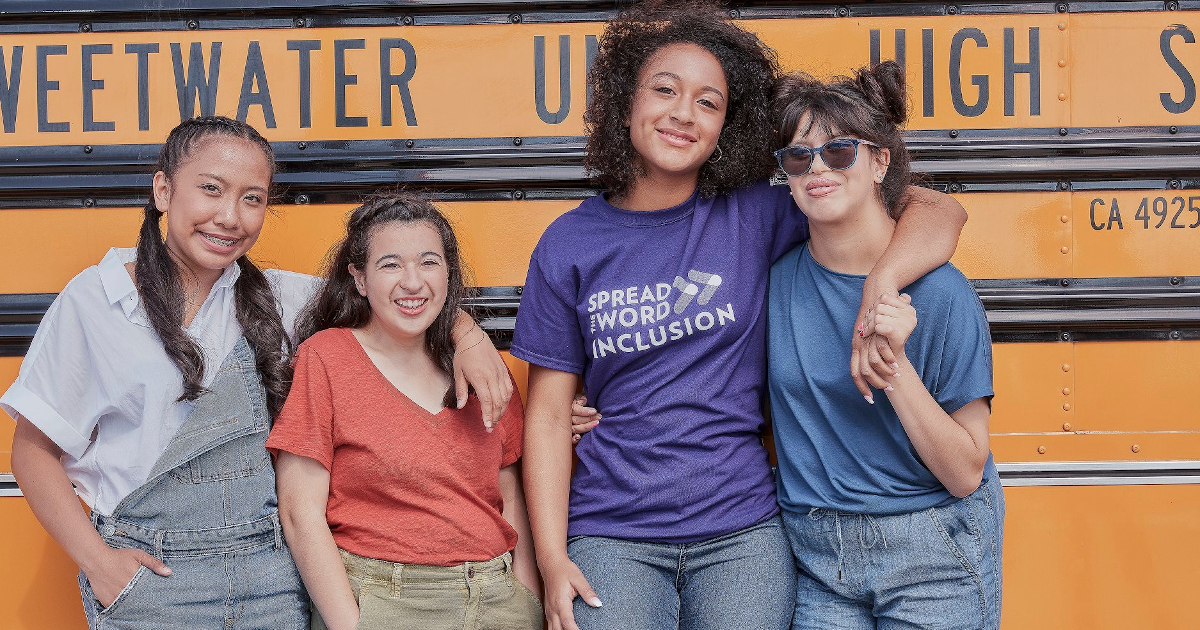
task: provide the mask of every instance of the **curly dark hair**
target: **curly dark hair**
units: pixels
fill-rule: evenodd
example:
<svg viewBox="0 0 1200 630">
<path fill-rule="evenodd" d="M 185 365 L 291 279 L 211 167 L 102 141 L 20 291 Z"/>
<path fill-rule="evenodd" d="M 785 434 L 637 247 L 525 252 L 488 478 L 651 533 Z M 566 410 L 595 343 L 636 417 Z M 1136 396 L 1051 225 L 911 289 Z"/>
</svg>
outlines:
<svg viewBox="0 0 1200 630">
<path fill-rule="evenodd" d="M 599 50 L 587 79 L 593 95 L 584 115 L 588 136 L 585 166 L 595 180 L 615 196 L 626 195 L 643 173 L 627 125 L 642 66 L 661 48 L 676 43 L 695 43 L 713 54 L 724 70 L 730 95 L 724 126 L 716 144 L 721 159 L 704 163 L 699 172 L 698 189 L 706 197 L 722 194 L 771 175 L 774 169 L 771 159 L 770 90 L 779 68 L 775 53 L 754 34 L 736 25 L 718 3 L 711 0 L 655 1 L 640 4 L 611 20 L 599 41 Z"/>
<path fill-rule="evenodd" d="M 895 62 L 889 60 L 871 67 L 858 68 L 852 77 L 834 77 L 826 82 L 799 71 L 780 77 L 775 87 L 772 104 L 776 148 L 789 145 L 799 130 L 805 133 L 814 126 L 829 135 L 844 134 L 873 142 L 890 151 L 890 162 L 879 192 L 890 217 L 897 220 L 903 211 L 908 187 L 915 181 L 910 169 L 911 161 L 903 137 L 908 108 L 904 69 Z M 799 129 L 807 114 L 806 128 Z"/>
</svg>

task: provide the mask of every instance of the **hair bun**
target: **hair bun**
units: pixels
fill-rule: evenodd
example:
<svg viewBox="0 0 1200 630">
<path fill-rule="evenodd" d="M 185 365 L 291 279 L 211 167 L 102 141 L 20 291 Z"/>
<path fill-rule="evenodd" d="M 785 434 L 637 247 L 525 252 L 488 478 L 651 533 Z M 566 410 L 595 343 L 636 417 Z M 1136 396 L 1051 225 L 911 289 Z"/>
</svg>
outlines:
<svg viewBox="0 0 1200 630">
<path fill-rule="evenodd" d="M 908 105 L 905 84 L 906 80 L 904 68 L 894 61 L 887 60 L 868 68 L 859 69 L 854 79 L 869 103 L 884 113 L 892 124 L 902 126 L 907 120 Z"/>
</svg>

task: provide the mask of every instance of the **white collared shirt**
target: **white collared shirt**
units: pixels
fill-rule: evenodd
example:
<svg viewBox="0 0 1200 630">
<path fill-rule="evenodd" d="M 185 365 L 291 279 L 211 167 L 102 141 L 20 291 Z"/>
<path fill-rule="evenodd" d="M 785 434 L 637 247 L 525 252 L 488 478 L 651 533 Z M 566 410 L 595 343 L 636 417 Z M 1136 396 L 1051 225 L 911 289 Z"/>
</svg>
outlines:
<svg viewBox="0 0 1200 630">
<path fill-rule="evenodd" d="M 62 462 L 80 497 L 94 509 L 109 515 L 122 499 L 145 482 L 149 472 L 191 410 L 193 403 L 177 401 L 182 392 L 182 374 L 168 357 L 148 319 L 125 264 L 135 260 L 136 250 L 113 248 L 97 266 L 90 267 L 71 280 L 49 308 L 22 363 L 17 379 L 0 399 L 0 407 L 15 418 L 19 412 L 63 450 Z M 225 269 L 186 331 L 203 350 L 206 369 L 203 384 L 210 384 L 224 359 L 243 335 L 236 318 L 234 285 L 241 272 L 235 263 Z M 265 270 L 287 331 L 293 331 L 295 317 L 319 285 L 320 279 L 288 271 Z"/>
</svg>

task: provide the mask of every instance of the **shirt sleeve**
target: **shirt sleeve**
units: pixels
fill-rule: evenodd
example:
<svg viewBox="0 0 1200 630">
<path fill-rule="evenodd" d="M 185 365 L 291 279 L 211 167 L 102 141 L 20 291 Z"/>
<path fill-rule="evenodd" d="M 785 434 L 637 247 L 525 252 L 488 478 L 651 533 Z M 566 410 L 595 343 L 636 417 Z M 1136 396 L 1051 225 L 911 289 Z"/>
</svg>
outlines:
<svg viewBox="0 0 1200 630">
<path fill-rule="evenodd" d="M 771 244 L 771 262 L 773 263 L 809 237 L 807 218 L 795 202 L 788 185 L 771 185 L 767 182 L 765 196 L 765 218 L 768 222 L 767 228 Z"/>
<path fill-rule="evenodd" d="M 543 247 L 539 245 L 532 255 L 525 285 L 523 290 L 512 344 L 510 351 L 514 356 L 536 365 L 574 374 L 582 374 L 586 361 L 586 355 L 582 333 L 579 327 L 574 301 L 562 297 L 575 292 L 564 283 L 556 284 L 549 279 L 543 269 L 549 271 Z M 566 261 L 556 261 L 562 264 Z"/>
<path fill-rule="evenodd" d="M 948 413 L 954 413 L 973 400 L 983 398 L 990 402 L 993 395 L 993 369 L 990 333 L 983 307 L 979 299 L 964 277 L 956 273 L 962 284 L 960 289 L 954 291 L 944 326 L 943 346 L 937 380 L 931 392 L 941 407 Z"/>
<path fill-rule="evenodd" d="M 332 468 L 334 449 L 332 391 L 327 369 L 319 354 L 308 344 L 302 344 L 297 353 L 292 386 L 284 405 L 275 421 L 265 447 L 275 456 L 284 451 L 316 460 L 328 470 Z"/>
<path fill-rule="evenodd" d="M 0 399 L 0 407 L 15 419 L 19 414 L 27 419 L 67 454 L 76 459 L 81 458 L 92 441 L 92 435 L 99 419 L 111 408 L 98 375 L 104 367 L 97 365 L 89 339 L 89 322 L 104 319 L 100 317 L 90 319 L 84 315 L 100 308 L 108 308 L 99 280 L 91 269 L 70 282 L 49 307 L 22 362 L 17 379 Z"/>
<path fill-rule="evenodd" d="M 513 381 L 513 394 L 499 424 L 499 428 L 502 433 L 502 451 L 501 468 L 514 464 L 522 455 L 524 414 L 520 393 L 510 372 L 510 377 Z"/>
<path fill-rule="evenodd" d="M 319 289 L 323 281 L 323 278 L 300 273 L 275 269 L 267 269 L 262 272 L 268 281 L 276 298 L 285 331 L 295 340 L 295 324 L 298 314 L 308 303 Z"/>
</svg>

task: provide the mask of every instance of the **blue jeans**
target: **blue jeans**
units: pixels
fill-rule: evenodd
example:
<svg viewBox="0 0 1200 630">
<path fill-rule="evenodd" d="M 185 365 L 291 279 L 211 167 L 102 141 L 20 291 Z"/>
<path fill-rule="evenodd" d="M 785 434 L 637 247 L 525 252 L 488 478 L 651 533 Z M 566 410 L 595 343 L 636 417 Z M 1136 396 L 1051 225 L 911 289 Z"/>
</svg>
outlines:
<svg viewBox="0 0 1200 630">
<path fill-rule="evenodd" d="M 787 629 L 791 620 L 795 593 L 795 568 L 779 516 L 762 523 L 718 538 L 687 544 L 650 543 L 594 536 L 572 537 L 568 542 L 568 552 L 603 602 L 602 608 L 593 608 L 576 598 L 573 612 L 580 630 L 764 630 Z"/>
<path fill-rule="evenodd" d="M 814 508 L 807 514 L 784 513 L 784 523 L 800 570 L 793 630 L 939 630 L 998 630 L 1001 609 L 1004 500 L 999 480 L 992 474 L 974 493 L 949 505 L 906 514 L 876 517 Z"/>
</svg>

